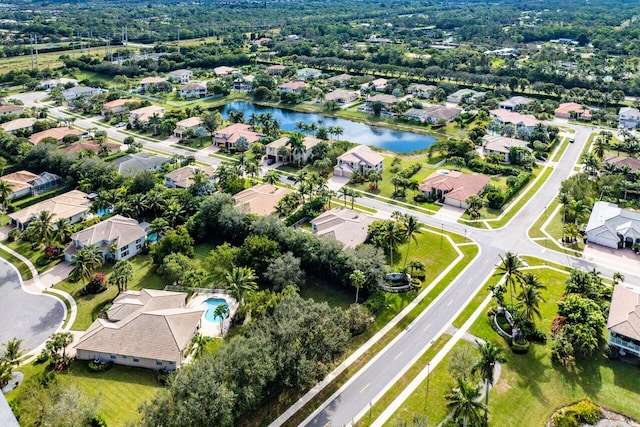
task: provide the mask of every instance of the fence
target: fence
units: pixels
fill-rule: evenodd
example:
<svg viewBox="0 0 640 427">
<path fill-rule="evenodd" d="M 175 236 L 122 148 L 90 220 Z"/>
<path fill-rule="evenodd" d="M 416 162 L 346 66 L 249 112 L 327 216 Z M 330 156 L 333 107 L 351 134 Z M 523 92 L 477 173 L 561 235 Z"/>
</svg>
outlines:
<svg viewBox="0 0 640 427">
<path fill-rule="evenodd" d="M 201 293 L 205 294 L 212 293 L 217 293 L 228 294 L 228 291 L 226 289 L 204 288 L 193 288 L 182 286 L 170 285 L 166 285 L 164 289 L 166 291 L 182 292 L 189 293 Z"/>
</svg>

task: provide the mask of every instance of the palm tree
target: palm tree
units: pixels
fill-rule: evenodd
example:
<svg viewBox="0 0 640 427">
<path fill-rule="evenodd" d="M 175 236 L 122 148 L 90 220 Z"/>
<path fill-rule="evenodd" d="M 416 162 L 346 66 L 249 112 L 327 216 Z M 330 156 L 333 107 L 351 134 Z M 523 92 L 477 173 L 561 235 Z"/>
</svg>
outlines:
<svg viewBox="0 0 640 427">
<path fill-rule="evenodd" d="M 214 311 L 214 318 L 219 318 L 220 320 L 220 327 L 221 335 L 222 335 L 224 331 L 223 326 L 224 319 L 226 318 L 229 312 L 229 308 L 228 308 L 227 304 L 219 304 Z"/>
<path fill-rule="evenodd" d="M 598 160 L 602 160 L 606 151 L 609 149 L 608 144 L 601 139 L 602 138 L 597 138 L 592 151 Z"/>
<path fill-rule="evenodd" d="M 65 218 L 60 218 L 54 222 L 53 226 L 55 229 L 53 236 L 55 240 L 62 244 L 66 243 L 72 234 L 71 224 L 69 220 Z"/>
<path fill-rule="evenodd" d="M 199 190 L 203 188 L 209 181 L 209 179 L 202 169 L 194 169 L 191 179 L 191 184 L 189 189 L 193 194 L 197 194 Z"/>
<path fill-rule="evenodd" d="M 158 127 L 161 123 L 162 122 L 162 118 L 157 114 L 159 113 L 154 113 L 149 117 L 148 121 L 148 125 L 152 127 L 153 131 L 153 134 L 156 135 L 158 134 Z"/>
<path fill-rule="evenodd" d="M 93 272 L 103 264 L 103 252 L 95 245 L 88 245 L 88 246 L 78 249 L 76 253 L 72 256 L 71 265 L 72 266 L 71 275 L 75 280 L 88 280 Z"/>
<path fill-rule="evenodd" d="M 623 283 L 625 279 L 625 277 L 622 273 L 618 272 L 615 272 L 613 275 L 613 284 L 614 288 L 617 284 L 622 283 Z"/>
<path fill-rule="evenodd" d="M 403 241 L 405 234 L 403 229 L 399 222 L 391 220 L 387 220 L 382 228 L 380 238 L 389 248 L 389 253 L 390 265 L 393 269 L 393 252 L 402 241 Z"/>
<path fill-rule="evenodd" d="M 52 223 L 53 215 L 49 211 L 43 210 L 38 215 L 36 219 L 29 224 L 29 228 L 32 228 L 33 235 L 37 237 L 40 243 L 48 244 L 53 236 L 54 231 Z"/>
<path fill-rule="evenodd" d="M 5 347 L 3 356 L 2 358 L 6 361 L 12 366 L 17 366 L 21 357 L 27 352 L 23 349 L 21 347 L 23 340 L 17 338 L 13 338 L 7 342 L 4 346 Z"/>
<path fill-rule="evenodd" d="M 345 209 L 347 205 L 347 197 L 348 197 L 350 193 L 350 189 L 348 187 L 344 186 L 338 190 L 338 196 L 344 198 L 344 205 Z"/>
<path fill-rule="evenodd" d="M 344 133 L 344 129 L 340 126 L 338 125 L 334 127 L 334 132 L 332 132 L 336 135 L 336 139 L 337 139 Z"/>
<path fill-rule="evenodd" d="M 247 294 L 256 291 L 258 287 L 256 282 L 257 278 L 253 269 L 246 267 L 234 267 L 230 272 L 226 274 L 226 284 L 230 295 L 237 299 L 241 305 L 243 305 Z"/>
<path fill-rule="evenodd" d="M 521 283 L 521 291 L 517 297 L 520 314 L 523 318 L 533 323 L 535 317 L 540 318 L 539 304 L 545 301 L 540 292 L 541 289 L 546 289 L 546 286 L 539 282 L 538 277 L 531 273 L 527 273 L 522 276 Z"/>
<path fill-rule="evenodd" d="M 264 176 L 263 178 L 264 182 L 269 184 L 274 185 L 279 182 L 280 175 L 279 174 L 276 170 L 270 169 L 272 170 L 267 171 Z"/>
<path fill-rule="evenodd" d="M 417 273 L 423 273 L 427 270 L 425 264 L 420 261 L 416 260 L 412 260 L 414 261 L 409 262 L 408 266 L 413 276 Z"/>
<path fill-rule="evenodd" d="M 378 188 L 378 184 L 382 179 L 382 174 L 376 170 L 372 169 L 367 174 L 367 179 L 370 181 L 372 190 L 377 190 Z"/>
<path fill-rule="evenodd" d="M 358 303 L 359 295 L 359 290 L 363 287 L 366 282 L 366 277 L 362 271 L 356 269 L 350 274 L 349 278 L 352 284 L 356 289 L 356 293 L 355 302 Z"/>
<path fill-rule="evenodd" d="M 491 342 L 486 342 L 482 344 L 476 341 L 480 354 L 480 358 L 472 368 L 472 373 L 480 372 L 482 377 L 485 382 L 485 403 L 484 407 L 485 411 L 485 423 L 488 419 L 489 388 L 494 382 L 494 368 L 497 363 L 504 363 L 506 360 L 503 354 L 503 348 Z"/>
<path fill-rule="evenodd" d="M 306 147 L 304 144 L 304 136 L 300 133 L 293 133 L 289 139 L 288 144 L 291 148 L 291 152 L 292 156 L 296 158 L 297 167 L 300 168 L 303 155 L 306 151 Z"/>
<path fill-rule="evenodd" d="M 195 346 L 193 353 L 193 358 L 197 358 L 201 357 L 204 353 L 204 351 L 208 342 L 212 341 L 212 337 L 205 336 L 201 334 L 199 334 L 194 337 L 192 341 Z"/>
<path fill-rule="evenodd" d="M 182 218 L 185 213 L 184 209 L 179 203 L 175 201 L 171 201 L 166 205 L 164 209 L 164 213 L 163 217 L 164 217 L 173 229 L 176 225 Z"/>
<path fill-rule="evenodd" d="M 404 233 L 404 239 L 407 240 L 407 250 L 405 256 L 404 266 L 406 267 L 410 248 L 411 240 L 413 240 L 418 246 L 418 242 L 416 236 L 417 234 L 421 234 L 420 227 L 418 220 L 415 216 L 411 215 L 404 215 L 402 220 L 402 224 Z"/>
<path fill-rule="evenodd" d="M 149 229 L 149 233 L 151 234 L 155 233 L 158 239 L 163 236 L 165 232 L 169 230 L 169 224 L 167 220 L 161 217 L 159 217 L 150 222 Z"/>
<path fill-rule="evenodd" d="M 128 286 L 128 284 L 133 277 L 133 272 L 134 272 L 132 264 L 126 260 L 119 260 L 115 265 L 112 273 L 109 280 L 111 284 L 115 284 L 118 288 L 119 292 L 126 291 Z"/>
<path fill-rule="evenodd" d="M 569 223 L 564 226 L 563 231 L 567 241 L 574 243 L 578 240 L 577 239 L 580 235 L 580 231 L 578 227 L 575 223 Z"/>
<path fill-rule="evenodd" d="M 5 180 L 0 180 L 0 206 L 1 204 L 3 210 L 6 209 L 8 198 L 12 193 L 13 191 L 11 185 Z"/>
<path fill-rule="evenodd" d="M 515 293 L 515 284 L 522 276 L 521 269 L 523 265 L 515 253 L 507 252 L 504 256 L 500 256 L 501 262 L 497 267 L 498 272 L 497 275 L 505 275 L 505 281 L 510 289 L 511 305 L 513 308 L 513 296 Z"/>
<path fill-rule="evenodd" d="M 458 423 L 462 423 L 462 427 L 472 427 L 479 426 L 483 424 L 482 416 L 480 414 L 481 409 L 486 411 L 486 406 L 478 400 L 481 394 L 479 386 L 472 385 L 461 378 L 456 378 L 457 386 L 453 389 L 451 393 L 446 396 L 447 401 L 447 406 L 453 410 L 453 420 Z"/>
</svg>

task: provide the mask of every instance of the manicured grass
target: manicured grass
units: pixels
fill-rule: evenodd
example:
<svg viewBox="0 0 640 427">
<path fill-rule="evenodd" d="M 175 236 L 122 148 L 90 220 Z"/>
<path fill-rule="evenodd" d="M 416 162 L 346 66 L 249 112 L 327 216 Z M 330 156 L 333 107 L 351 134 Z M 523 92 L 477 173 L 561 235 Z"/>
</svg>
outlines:
<svg viewBox="0 0 640 427">
<path fill-rule="evenodd" d="M 374 421 L 378 418 L 381 414 L 395 399 L 413 380 L 423 369 L 427 369 L 427 365 L 452 337 L 451 335 L 443 334 L 432 345 L 418 360 L 381 398 L 370 410 L 367 415 L 356 423 L 357 427 L 369 426 Z M 413 421 L 414 416 L 424 414 L 426 405 L 424 401 L 426 394 L 426 381 L 424 387 L 420 386 L 413 395 L 421 395 L 423 406 L 411 408 L 407 422 Z M 431 418 L 431 410 L 439 409 L 440 405 L 437 406 L 435 400 L 431 398 L 431 404 L 426 413 L 427 417 Z M 436 382 L 433 389 L 430 385 L 434 377 L 430 374 L 429 397 L 437 396 L 437 388 L 435 389 Z M 444 397 L 444 392 L 440 394 Z M 398 425 L 396 423 L 391 425 Z"/>
<path fill-rule="evenodd" d="M 24 282 L 33 278 L 31 271 L 27 265 L 23 262 L 11 254 L 0 248 L 0 257 L 6 260 L 15 266 L 18 270 Z"/>
<path fill-rule="evenodd" d="M 313 277 L 308 277 L 304 284 L 300 288 L 299 293 L 302 298 L 308 299 L 312 299 L 319 302 L 327 302 L 330 306 L 335 307 L 347 308 L 355 302 L 355 288 L 351 289 L 335 286 Z"/>
<path fill-rule="evenodd" d="M 557 150 L 551 161 L 556 162 L 560 160 L 563 154 L 568 146 L 570 138 L 564 137 L 559 148 Z"/>
<path fill-rule="evenodd" d="M 452 390 L 456 383 L 455 380 L 449 370 L 449 364 L 451 360 L 451 352 L 432 370 L 429 376 L 429 390 L 427 395 L 427 383 L 426 379 L 404 403 L 400 407 L 387 422 L 385 425 L 395 426 L 402 425 L 412 425 L 415 416 L 426 417 L 427 425 L 432 426 L 438 425 L 439 421 L 444 419 L 449 412 L 446 405 L 447 401 L 445 397 Z M 463 348 L 467 348 L 477 353 L 474 346 L 470 343 L 465 341 L 459 341 L 454 346 L 452 351 Z"/>
<path fill-rule="evenodd" d="M 60 259 L 55 260 L 43 266 L 38 265 L 38 259 L 44 257 L 44 245 L 38 245 L 38 250 L 32 250 L 31 242 L 26 242 L 18 239 L 12 242 L 4 241 L 3 244 L 17 252 L 29 260 L 34 266 L 39 273 L 41 273 L 51 268 L 63 260 Z"/>
<path fill-rule="evenodd" d="M 9 224 L 10 223 L 10 219 L 8 215 L 6 214 L 0 214 L 0 226 L 4 226 Z"/>
<path fill-rule="evenodd" d="M 580 238 L 578 238 L 577 242 L 572 244 L 564 244 L 560 242 L 563 236 L 563 228 L 564 230 L 562 214 L 559 210 L 551 220 L 547 226 L 546 230 L 554 239 L 557 242 L 571 252 L 574 252 L 578 257 L 584 249 L 584 244 Z"/>
<path fill-rule="evenodd" d="M 544 426 L 554 410 L 588 396 L 596 403 L 636 418 L 640 418 L 640 408 L 637 404 L 637 394 L 640 389 L 640 379 L 637 374 L 637 367 L 616 361 L 608 361 L 601 353 L 586 360 L 578 359 L 575 371 L 569 371 L 552 363 L 550 358 L 552 341 L 549 335 L 552 320 L 557 312 L 557 303 L 562 297 L 567 274 L 544 268 L 528 270 L 538 275 L 542 283 L 546 284 L 547 288 L 542 294 L 546 301 L 540 307 L 542 319 L 537 326 L 548 334 L 549 340 L 545 345 L 533 344 L 526 355 L 516 355 L 509 351 L 507 343 L 492 330 L 486 316 L 479 318 L 469 332 L 482 338 L 497 342 L 504 347 L 507 361 L 503 366 L 501 377 L 490 393 L 490 425 L 501 426 L 509 425 L 528 426 Z M 527 258 L 527 262 L 535 262 L 535 258 Z M 523 416 L 523 414 L 536 414 L 536 416 Z"/>
<path fill-rule="evenodd" d="M 554 201 L 546 207 L 545 211 L 543 213 L 536 221 L 529 230 L 529 237 L 534 238 L 542 237 L 546 237 L 542 230 L 544 224 L 548 218 L 548 214 L 549 215 L 556 209 L 558 205 L 558 201 L 554 199 Z"/>
</svg>

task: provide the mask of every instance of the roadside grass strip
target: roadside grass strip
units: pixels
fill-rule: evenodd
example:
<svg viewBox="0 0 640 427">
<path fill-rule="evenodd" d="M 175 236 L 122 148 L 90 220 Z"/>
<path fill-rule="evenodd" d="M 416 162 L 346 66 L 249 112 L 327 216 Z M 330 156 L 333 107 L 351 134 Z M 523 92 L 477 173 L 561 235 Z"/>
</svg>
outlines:
<svg viewBox="0 0 640 427">
<path fill-rule="evenodd" d="M 27 281 L 33 278 L 33 275 L 28 265 L 13 255 L 1 248 L 0 249 L 0 257 L 1 257 L 16 267 L 21 276 L 23 281 Z"/>
</svg>

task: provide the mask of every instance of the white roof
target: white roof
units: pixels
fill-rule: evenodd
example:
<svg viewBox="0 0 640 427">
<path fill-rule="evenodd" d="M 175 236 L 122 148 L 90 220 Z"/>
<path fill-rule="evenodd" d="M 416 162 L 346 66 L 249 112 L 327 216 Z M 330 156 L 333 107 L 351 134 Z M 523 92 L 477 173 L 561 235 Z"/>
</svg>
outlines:
<svg viewBox="0 0 640 427">
<path fill-rule="evenodd" d="M 326 236 L 334 238 L 342 243 L 347 247 L 354 247 L 362 243 L 366 240 L 369 225 L 375 220 L 368 215 L 344 208 L 337 207 L 325 212 L 309 222 L 314 226 L 314 233 L 320 236 Z"/>
<path fill-rule="evenodd" d="M 483 147 L 487 150 L 508 154 L 512 147 L 518 147 L 528 149 L 526 141 L 518 139 L 500 136 L 501 135 L 485 135 L 482 140 L 483 142 Z"/>
<path fill-rule="evenodd" d="M 99 245 L 105 241 L 109 244 L 115 242 L 118 249 L 126 246 L 135 241 L 146 237 L 146 231 L 139 225 L 137 220 L 119 215 L 116 215 L 108 219 L 74 234 L 70 237 L 74 241 L 80 241 L 83 246 L 94 245 Z"/>
<path fill-rule="evenodd" d="M 614 240 L 619 239 L 619 235 L 636 239 L 640 239 L 640 213 L 620 208 L 615 204 L 606 202 L 599 201 L 594 204 L 587 226 L 585 230 L 588 236 L 602 236 Z"/>
<path fill-rule="evenodd" d="M 358 145 L 337 158 L 343 162 L 350 162 L 360 164 L 366 164 L 374 166 L 382 162 L 384 158 L 366 145 Z"/>
</svg>

